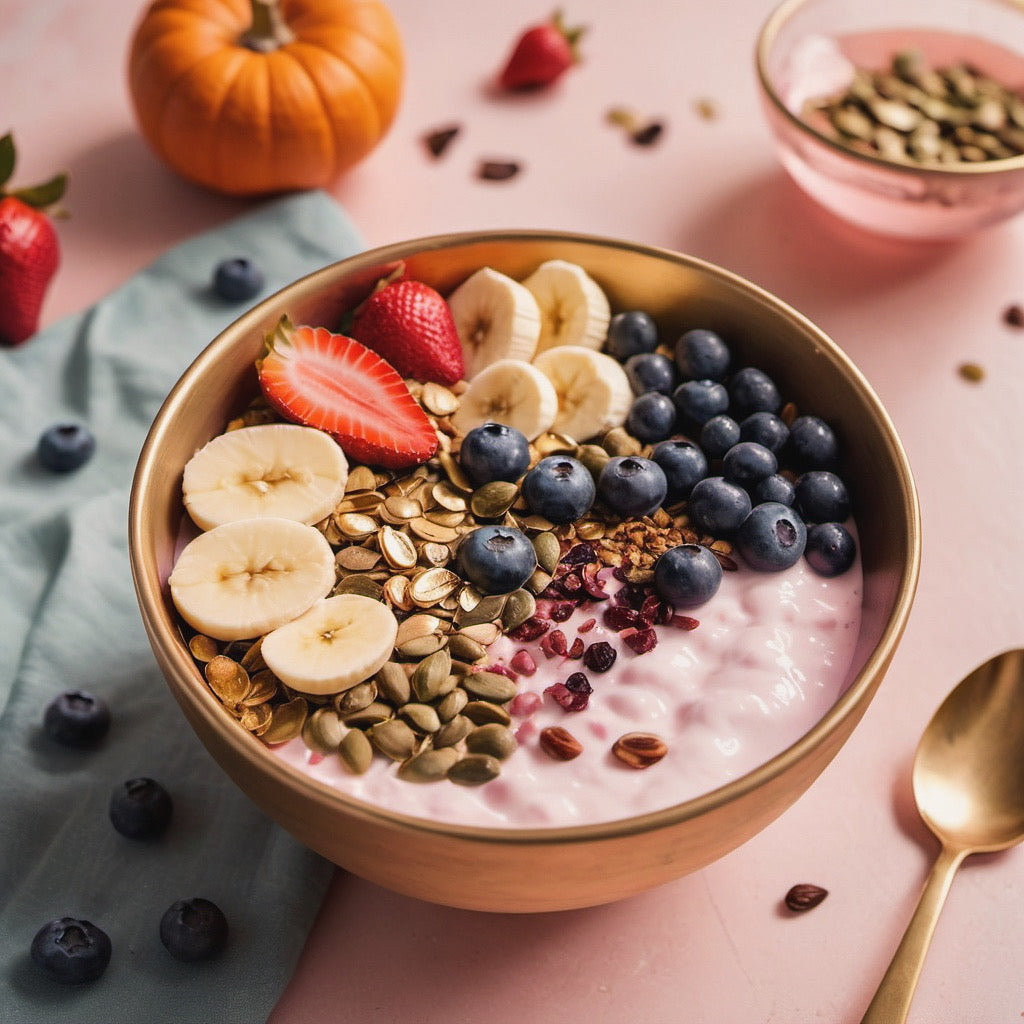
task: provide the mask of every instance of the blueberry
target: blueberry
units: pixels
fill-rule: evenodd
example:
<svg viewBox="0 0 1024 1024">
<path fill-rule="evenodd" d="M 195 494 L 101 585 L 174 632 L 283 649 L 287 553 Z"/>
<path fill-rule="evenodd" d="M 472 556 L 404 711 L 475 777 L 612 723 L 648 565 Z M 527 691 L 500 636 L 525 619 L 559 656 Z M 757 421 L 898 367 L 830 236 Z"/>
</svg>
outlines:
<svg viewBox="0 0 1024 1024">
<path fill-rule="evenodd" d="M 736 372 L 729 381 L 730 413 L 736 420 L 741 420 L 756 412 L 767 412 L 776 414 L 781 406 L 781 397 L 775 384 L 770 377 L 761 370 L 751 367 L 746 367 Z"/>
<path fill-rule="evenodd" d="M 656 392 L 650 392 L 640 395 L 635 399 L 627 416 L 625 425 L 628 432 L 643 443 L 653 443 L 665 440 L 673 433 L 676 419 L 676 408 L 672 400 L 666 395 Z"/>
<path fill-rule="evenodd" d="M 672 361 L 666 356 L 660 353 L 642 353 L 630 357 L 623 366 L 634 394 L 641 394 L 652 391 L 670 395 L 675 387 L 675 371 Z"/>
<path fill-rule="evenodd" d="M 666 501 L 671 504 L 689 496 L 693 486 L 707 475 L 708 469 L 707 459 L 702 449 L 687 439 L 673 439 L 662 442 L 654 448 L 651 457 L 662 469 L 666 477 L 667 485 Z"/>
<path fill-rule="evenodd" d="M 695 544 L 685 544 L 670 549 L 657 558 L 654 567 L 654 585 L 659 597 L 675 609 L 692 609 L 705 603 L 716 594 L 721 583 L 723 572 L 717 558 L 708 548 Z"/>
<path fill-rule="evenodd" d="M 729 449 L 740 441 L 740 428 L 738 423 L 730 416 L 724 414 L 713 417 L 702 426 L 699 437 L 700 444 L 708 460 L 721 459 Z"/>
<path fill-rule="evenodd" d="M 850 501 L 848 491 L 842 479 L 834 473 L 824 470 L 813 470 L 801 475 L 797 480 L 795 486 L 795 505 L 807 523 L 841 522 L 847 519 L 850 513 Z"/>
<path fill-rule="evenodd" d="M 637 354 L 653 352 L 658 344 L 658 334 L 656 325 L 653 319 L 648 313 L 638 310 L 620 312 L 611 318 L 604 347 L 607 353 L 622 362 Z"/>
<path fill-rule="evenodd" d="M 700 531 L 719 537 L 729 536 L 736 530 L 751 511 L 751 500 L 743 488 L 720 477 L 707 477 L 694 486 L 688 502 L 688 511 L 691 519 Z"/>
<path fill-rule="evenodd" d="M 96 442 L 92 433 L 83 425 L 76 423 L 58 423 L 47 428 L 39 438 L 37 446 L 37 458 L 41 465 L 54 472 L 69 472 L 82 466 L 91 458 L 95 450 Z"/>
<path fill-rule="evenodd" d="M 110 961 L 112 950 L 111 942 L 107 934 L 89 921 L 65 917 L 53 920 L 42 926 L 33 938 L 30 949 L 30 956 L 33 962 L 54 980 L 68 984 L 78 984 L 96 980 L 103 974 Z"/>
<path fill-rule="evenodd" d="M 459 453 L 460 464 L 474 484 L 478 487 L 495 480 L 515 481 L 528 469 L 530 460 L 529 442 L 525 436 L 514 427 L 492 422 L 488 422 L 469 431 L 463 440 Z"/>
<path fill-rule="evenodd" d="M 173 806 L 170 796 L 164 787 L 150 778 L 141 777 L 129 779 L 114 789 L 109 802 L 109 817 L 116 830 L 123 835 L 135 839 L 152 839 L 163 833 L 169 824 Z"/>
<path fill-rule="evenodd" d="M 753 441 L 763 445 L 777 455 L 783 450 L 789 435 L 789 429 L 782 419 L 773 413 L 762 411 L 751 414 L 742 420 L 740 427 L 741 440 L 748 441 Z"/>
<path fill-rule="evenodd" d="M 798 469 L 831 469 L 838 461 L 838 443 L 832 428 L 823 420 L 816 416 L 807 415 L 796 418 L 790 426 L 790 434 L 787 447 L 787 453 Z"/>
<path fill-rule="evenodd" d="M 556 524 L 570 523 L 580 518 L 592 505 L 597 492 L 593 477 L 580 461 L 566 455 L 554 455 L 540 460 L 522 479 L 521 493 L 530 510 Z"/>
<path fill-rule="evenodd" d="M 537 566 L 537 555 L 529 538 L 518 529 L 499 525 L 478 527 L 463 538 L 458 549 L 458 563 L 462 576 L 485 594 L 506 594 L 518 589 L 530 578 Z"/>
<path fill-rule="evenodd" d="M 203 898 L 179 899 L 169 907 L 162 917 L 159 926 L 159 935 L 162 943 L 170 954 L 180 961 L 189 962 L 207 959 L 219 954 L 226 944 L 228 935 L 228 924 L 225 916 L 216 904 Z"/>
<path fill-rule="evenodd" d="M 213 280 L 213 291 L 221 298 L 229 302 L 242 302 L 253 298 L 264 288 L 264 278 L 260 269 L 248 259 L 243 257 L 236 257 L 223 260 L 215 268 Z"/>
<path fill-rule="evenodd" d="M 715 332 L 704 329 L 693 329 L 683 334 L 677 341 L 675 351 L 675 362 L 681 374 L 687 379 L 702 379 L 723 380 L 730 363 L 730 352 L 722 338 Z"/>
<path fill-rule="evenodd" d="M 723 475 L 725 479 L 748 489 L 760 481 L 776 473 L 778 466 L 776 457 L 771 450 L 756 442 L 748 441 L 740 441 L 726 452 L 723 458 Z"/>
<path fill-rule="evenodd" d="M 749 492 L 754 504 L 758 504 L 766 502 L 774 502 L 793 507 L 795 500 L 795 486 L 788 478 L 776 472 L 753 485 Z"/>
<path fill-rule="evenodd" d="M 856 543 L 848 530 L 840 523 L 831 522 L 812 525 L 808 530 L 805 558 L 813 570 L 821 576 L 830 577 L 841 575 L 851 567 L 856 556 Z"/>
<path fill-rule="evenodd" d="M 763 572 L 781 571 L 794 565 L 803 553 L 807 539 L 807 529 L 802 519 L 794 509 L 780 503 L 769 502 L 755 506 L 737 530 L 734 541 L 736 548 L 750 567 Z"/>
<path fill-rule="evenodd" d="M 729 397 L 725 386 L 709 379 L 685 381 L 673 393 L 673 398 L 680 417 L 694 424 L 702 425 L 715 416 L 726 412 L 729 405 Z"/>
<path fill-rule="evenodd" d="M 67 746 L 84 747 L 96 745 L 106 734 L 112 721 L 109 707 L 103 699 L 81 690 L 69 690 L 55 697 L 47 706 L 44 712 L 43 725 L 46 735 L 57 742 Z"/>
<path fill-rule="evenodd" d="M 601 472 L 597 484 L 597 495 L 613 512 L 625 518 L 648 515 L 660 507 L 667 494 L 667 480 L 662 468 L 655 461 L 635 456 L 622 456 L 610 459 Z"/>
</svg>

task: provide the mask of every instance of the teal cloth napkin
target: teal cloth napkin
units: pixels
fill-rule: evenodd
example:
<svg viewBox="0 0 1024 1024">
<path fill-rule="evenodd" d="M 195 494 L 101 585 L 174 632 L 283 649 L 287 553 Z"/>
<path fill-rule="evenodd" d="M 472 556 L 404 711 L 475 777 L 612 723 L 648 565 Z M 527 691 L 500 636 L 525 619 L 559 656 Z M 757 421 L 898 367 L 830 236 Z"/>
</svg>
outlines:
<svg viewBox="0 0 1024 1024">
<path fill-rule="evenodd" d="M 245 309 L 215 298 L 210 287 L 213 267 L 223 258 L 246 255 L 266 272 L 265 296 L 311 270 L 360 250 L 362 242 L 344 212 L 325 193 L 311 192 L 271 202 L 219 228 L 179 245 L 92 308 L 49 327 L 20 349 L 0 351 L 0 1021 L 4 1024 L 253 1023 L 265 1020 L 288 981 L 333 869 L 260 813 L 223 774 L 192 733 L 157 669 L 137 608 L 127 556 L 127 500 L 138 452 L 160 404 L 180 374 L 209 341 Z M 109 934 L 114 952 L 106 973 L 95 983 L 68 987 L 46 979 L 27 956 L 32 937 L 46 921 L 63 915 L 90 920 Z M 157 936 L 160 917 L 175 900 L 196 895 L 217 902 L 229 920 L 229 944 L 220 959 L 194 964 L 179 963 L 166 952 Z M 112 728 L 97 750 L 73 750 L 52 743 L 40 728 L 45 706 L 56 694 L 71 687 L 103 695 L 112 708 Z M 169 790 L 175 807 L 169 831 L 155 841 L 133 841 L 114 831 L 106 811 L 113 787 L 136 776 L 152 776 Z M 82 469 L 55 476 L 35 464 L 36 439 L 48 425 L 70 418 L 86 423 L 97 439 L 96 455 Z"/>
</svg>

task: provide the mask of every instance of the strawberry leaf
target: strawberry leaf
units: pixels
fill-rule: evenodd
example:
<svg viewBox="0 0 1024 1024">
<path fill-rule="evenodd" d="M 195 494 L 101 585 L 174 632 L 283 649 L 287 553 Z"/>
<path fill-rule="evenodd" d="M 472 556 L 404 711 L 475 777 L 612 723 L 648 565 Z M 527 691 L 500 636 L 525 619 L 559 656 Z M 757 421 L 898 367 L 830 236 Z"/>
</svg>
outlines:
<svg viewBox="0 0 1024 1024">
<path fill-rule="evenodd" d="M 3 186 L 11 177 L 15 168 L 16 154 L 12 133 L 9 132 L 0 139 L 0 186 Z"/>
<path fill-rule="evenodd" d="M 59 201 L 65 193 L 67 182 L 67 176 L 64 172 L 45 182 L 35 186 L 9 191 L 8 194 L 17 198 L 28 205 L 36 209 L 42 209 L 53 205 Z"/>
</svg>

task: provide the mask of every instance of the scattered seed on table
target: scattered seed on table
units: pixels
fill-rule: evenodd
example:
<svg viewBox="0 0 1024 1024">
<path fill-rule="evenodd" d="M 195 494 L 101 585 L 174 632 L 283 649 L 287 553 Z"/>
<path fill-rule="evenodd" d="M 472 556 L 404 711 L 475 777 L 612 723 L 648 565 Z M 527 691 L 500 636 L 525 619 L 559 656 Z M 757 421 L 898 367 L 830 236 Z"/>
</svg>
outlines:
<svg viewBox="0 0 1024 1024">
<path fill-rule="evenodd" d="M 1008 306 L 1005 310 L 1003 316 L 1004 322 L 1009 326 L 1020 329 L 1024 327 L 1024 304 L 1015 303 Z"/>
<path fill-rule="evenodd" d="M 958 369 L 959 374 L 963 379 L 973 383 L 979 383 L 985 378 L 985 371 L 978 363 L 966 362 L 960 365 Z"/>
<path fill-rule="evenodd" d="M 480 180 L 497 181 L 509 180 L 518 174 L 521 169 L 521 165 L 515 161 L 482 160 L 478 165 L 477 176 Z"/>
<path fill-rule="evenodd" d="M 431 156 L 439 159 L 460 131 L 460 126 L 454 124 L 428 131 L 423 137 L 423 141 Z"/>
</svg>

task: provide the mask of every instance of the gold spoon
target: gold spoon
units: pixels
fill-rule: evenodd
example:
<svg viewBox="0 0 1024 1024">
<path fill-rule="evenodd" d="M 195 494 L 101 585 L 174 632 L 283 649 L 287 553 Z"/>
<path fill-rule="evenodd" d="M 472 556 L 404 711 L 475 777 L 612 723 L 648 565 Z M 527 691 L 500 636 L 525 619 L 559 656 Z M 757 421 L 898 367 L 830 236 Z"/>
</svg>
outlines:
<svg viewBox="0 0 1024 1024">
<path fill-rule="evenodd" d="M 916 752 L 913 771 L 913 790 L 920 815 L 942 845 L 914 914 L 861 1024 L 901 1024 L 905 1022 L 938 917 L 955 874 L 966 855 L 1003 850 L 1024 840 L 1024 650 L 1017 649 L 997 655 L 970 673 L 946 698 L 925 729 Z"/>
</svg>

